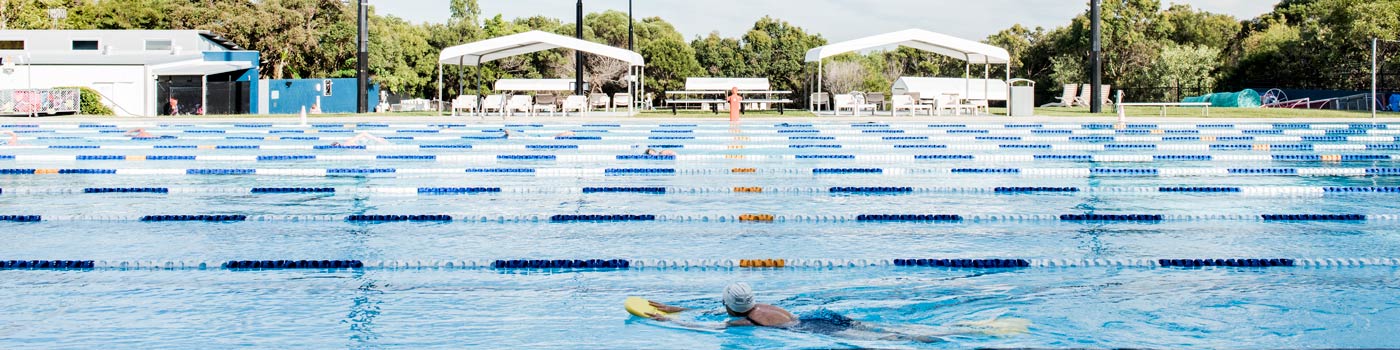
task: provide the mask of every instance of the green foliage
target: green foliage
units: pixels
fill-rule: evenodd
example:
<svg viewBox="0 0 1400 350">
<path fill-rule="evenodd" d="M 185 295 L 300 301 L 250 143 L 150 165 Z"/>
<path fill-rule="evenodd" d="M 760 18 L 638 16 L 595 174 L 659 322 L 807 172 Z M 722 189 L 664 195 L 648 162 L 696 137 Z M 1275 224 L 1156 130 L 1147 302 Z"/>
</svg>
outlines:
<svg viewBox="0 0 1400 350">
<path fill-rule="evenodd" d="M 79 114 L 84 115 L 102 115 L 106 116 L 115 115 L 114 111 L 104 104 L 101 96 L 97 91 L 87 87 L 59 87 L 57 88 L 76 89 L 80 89 L 80 109 Z"/>
</svg>

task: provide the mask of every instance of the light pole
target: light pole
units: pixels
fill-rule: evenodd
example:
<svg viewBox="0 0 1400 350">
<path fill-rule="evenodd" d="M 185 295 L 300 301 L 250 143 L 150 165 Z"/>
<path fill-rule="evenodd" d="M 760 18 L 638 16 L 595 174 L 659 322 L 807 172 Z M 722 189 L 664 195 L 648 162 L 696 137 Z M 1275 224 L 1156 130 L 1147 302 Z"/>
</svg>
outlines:
<svg viewBox="0 0 1400 350">
<path fill-rule="evenodd" d="M 1092 71 L 1091 83 L 1090 112 L 1096 114 L 1102 112 L 1102 73 L 1101 50 L 1101 0 L 1092 0 L 1091 5 L 1091 12 L 1092 22 L 1091 26 L 1092 48 L 1090 59 L 1090 63 Z"/>
<path fill-rule="evenodd" d="M 635 51 L 634 46 L 633 13 L 633 0 L 628 0 L 628 35 L 629 33 L 628 42 L 628 50 Z"/>
<path fill-rule="evenodd" d="M 368 0 L 360 0 L 358 8 L 358 39 L 357 68 L 357 113 L 368 113 L 368 28 L 367 24 Z"/>
<path fill-rule="evenodd" d="M 576 62 L 575 94 L 581 96 L 583 95 L 583 81 L 584 59 L 582 52 L 577 51 L 575 56 Z M 583 4 L 582 0 L 578 0 L 576 8 L 576 38 L 583 40 Z"/>
</svg>

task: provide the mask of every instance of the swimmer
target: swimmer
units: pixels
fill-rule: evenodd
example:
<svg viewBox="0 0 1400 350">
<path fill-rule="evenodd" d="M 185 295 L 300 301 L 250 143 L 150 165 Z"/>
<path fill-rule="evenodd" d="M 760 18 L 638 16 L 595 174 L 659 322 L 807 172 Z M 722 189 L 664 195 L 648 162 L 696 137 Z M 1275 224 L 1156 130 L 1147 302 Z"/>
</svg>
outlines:
<svg viewBox="0 0 1400 350">
<path fill-rule="evenodd" d="M 565 131 L 554 135 L 555 138 L 562 137 L 571 137 L 577 135 L 572 131 Z M 516 135 L 508 129 L 499 129 L 503 134 L 502 138 L 509 138 Z M 523 134 L 520 136 L 531 136 L 525 133 L 524 135 L 524 130 L 516 132 Z"/>
<path fill-rule="evenodd" d="M 390 144 L 390 142 L 380 137 L 375 136 L 367 132 L 361 132 L 350 139 L 340 142 L 335 142 L 330 145 L 333 146 L 355 146 L 361 143 L 372 142 L 376 144 Z"/>
<path fill-rule="evenodd" d="M 674 156 L 678 154 L 674 151 L 668 150 L 660 150 L 649 148 L 644 151 L 644 155 L 663 156 Z"/>
<path fill-rule="evenodd" d="M 156 138 L 148 132 L 143 128 L 137 128 L 128 131 L 122 135 L 126 136 L 139 139 L 148 138 Z"/>
<path fill-rule="evenodd" d="M 768 327 L 854 339 L 908 341 L 928 343 L 944 341 L 936 335 L 918 335 L 887 330 L 857 321 L 828 310 L 821 310 L 799 317 L 780 307 L 756 302 L 754 293 L 748 284 L 740 282 L 732 284 L 726 287 L 722 296 L 722 301 L 727 315 L 734 318 L 724 323 L 716 325 L 699 324 L 675 320 L 661 314 L 648 314 L 653 320 L 673 323 L 687 328 L 704 329 L 723 329 L 731 327 Z M 674 313 L 690 310 L 685 308 L 650 301 L 650 305 L 663 312 Z M 940 335 L 970 334 L 979 333 L 970 331 L 944 334 Z"/>
<path fill-rule="evenodd" d="M 20 146 L 19 138 L 18 134 L 12 131 L 7 130 L 5 131 L 0 131 L 0 132 L 9 136 L 8 140 L 0 144 L 0 146 Z"/>
</svg>

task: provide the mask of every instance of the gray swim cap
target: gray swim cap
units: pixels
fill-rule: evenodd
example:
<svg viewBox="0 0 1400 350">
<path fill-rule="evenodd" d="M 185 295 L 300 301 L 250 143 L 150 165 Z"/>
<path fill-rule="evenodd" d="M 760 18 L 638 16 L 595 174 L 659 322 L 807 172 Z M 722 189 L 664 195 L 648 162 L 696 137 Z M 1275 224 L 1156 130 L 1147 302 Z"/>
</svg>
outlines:
<svg viewBox="0 0 1400 350">
<path fill-rule="evenodd" d="M 741 282 L 731 284 L 725 288 L 722 299 L 725 306 L 736 312 L 742 313 L 747 312 L 755 307 L 755 297 L 751 288 L 748 284 Z"/>
</svg>

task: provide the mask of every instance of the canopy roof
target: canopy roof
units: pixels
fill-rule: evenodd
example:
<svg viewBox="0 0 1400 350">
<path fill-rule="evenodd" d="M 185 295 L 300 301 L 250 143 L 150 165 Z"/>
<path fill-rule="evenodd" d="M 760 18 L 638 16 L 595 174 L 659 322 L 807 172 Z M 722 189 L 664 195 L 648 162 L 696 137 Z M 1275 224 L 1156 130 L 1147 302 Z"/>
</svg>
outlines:
<svg viewBox="0 0 1400 350">
<path fill-rule="evenodd" d="M 495 90 L 500 91 L 568 91 L 573 89 L 574 79 L 498 79 L 495 84 Z"/>
<path fill-rule="evenodd" d="M 530 31 L 522 33 L 494 38 L 446 48 L 440 54 L 440 64 L 473 66 L 508 57 L 558 48 L 566 48 L 621 60 L 633 66 L 645 66 L 644 58 L 636 52 L 601 44 L 541 31 Z"/>
<path fill-rule="evenodd" d="M 702 78 L 692 77 L 686 79 L 685 86 L 685 90 L 698 91 L 718 90 L 727 91 L 736 87 L 740 90 L 747 91 L 764 91 L 770 89 L 770 84 L 768 78 Z"/>
<path fill-rule="evenodd" d="M 974 41 L 919 29 L 909 29 L 900 31 L 861 38 L 814 48 L 806 53 L 806 62 L 816 62 L 822 59 L 840 54 L 896 45 L 932 52 L 972 63 L 997 64 L 1009 64 L 1010 55 L 1005 49 Z"/>
<path fill-rule="evenodd" d="M 182 62 L 152 67 L 151 71 L 153 74 L 166 76 L 175 75 L 200 75 L 205 76 L 250 69 L 252 68 L 251 62 L 237 61 L 208 61 L 192 60 L 190 61 Z"/>
</svg>

